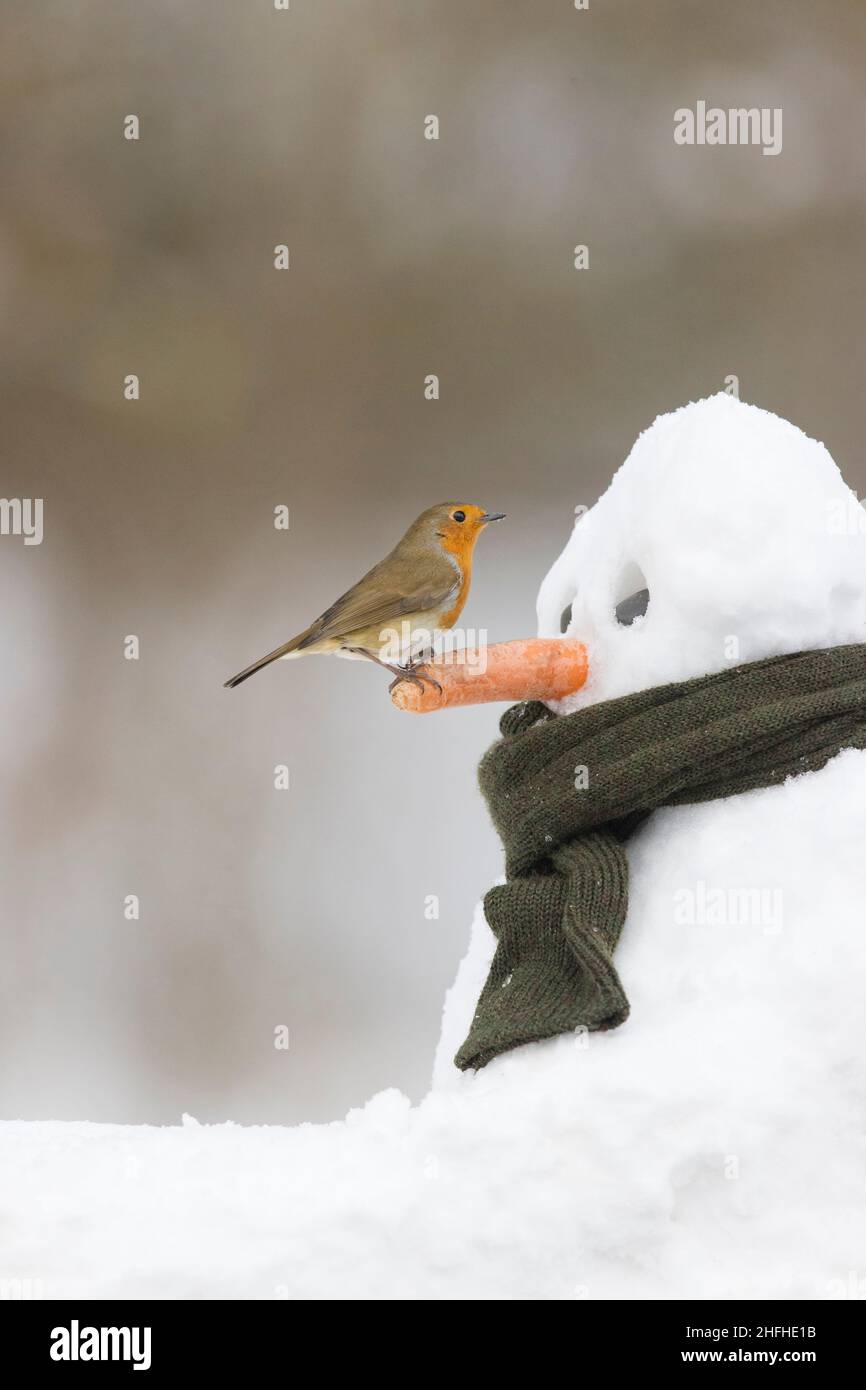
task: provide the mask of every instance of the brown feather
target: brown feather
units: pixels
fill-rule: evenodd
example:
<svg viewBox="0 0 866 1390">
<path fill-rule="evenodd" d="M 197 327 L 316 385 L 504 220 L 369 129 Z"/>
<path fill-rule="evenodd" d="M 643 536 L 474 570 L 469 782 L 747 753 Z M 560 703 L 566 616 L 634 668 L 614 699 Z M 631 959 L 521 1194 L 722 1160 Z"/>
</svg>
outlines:
<svg viewBox="0 0 866 1390">
<path fill-rule="evenodd" d="M 439 610 L 458 593 L 462 577 L 455 567 L 441 552 L 412 558 L 411 567 L 406 556 L 398 556 L 396 550 L 371 570 L 355 585 L 334 602 L 310 627 L 298 646 L 304 650 L 318 642 L 350 637 L 355 633 L 386 625 L 407 615 Z"/>
</svg>

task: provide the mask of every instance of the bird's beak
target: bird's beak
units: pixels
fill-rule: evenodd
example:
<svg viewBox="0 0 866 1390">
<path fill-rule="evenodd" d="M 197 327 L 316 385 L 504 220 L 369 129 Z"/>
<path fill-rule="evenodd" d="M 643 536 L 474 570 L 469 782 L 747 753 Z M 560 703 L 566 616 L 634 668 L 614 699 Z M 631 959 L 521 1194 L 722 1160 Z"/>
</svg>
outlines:
<svg viewBox="0 0 866 1390">
<path fill-rule="evenodd" d="M 480 519 L 480 524 L 485 524 L 503 519 L 505 519 L 505 513 L 489 513 L 485 512 Z"/>
</svg>

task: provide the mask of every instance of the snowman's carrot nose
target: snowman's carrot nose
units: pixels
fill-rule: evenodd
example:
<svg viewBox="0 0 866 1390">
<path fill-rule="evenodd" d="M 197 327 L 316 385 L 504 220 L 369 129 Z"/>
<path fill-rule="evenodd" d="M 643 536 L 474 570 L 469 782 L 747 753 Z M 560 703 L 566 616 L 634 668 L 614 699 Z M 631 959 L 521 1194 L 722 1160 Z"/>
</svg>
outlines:
<svg viewBox="0 0 866 1390">
<path fill-rule="evenodd" d="M 539 638 L 512 641 L 449 654 L 416 669 L 422 684 L 403 679 L 394 687 L 391 698 L 396 708 L 418 713 L 465 705 L 499 701 L 546 700 L 561 698 L 580 689 L 586 679 L 588 668 L 587 652 L 583 643 L 569 638 L 548 639 Z"/>
</svg>

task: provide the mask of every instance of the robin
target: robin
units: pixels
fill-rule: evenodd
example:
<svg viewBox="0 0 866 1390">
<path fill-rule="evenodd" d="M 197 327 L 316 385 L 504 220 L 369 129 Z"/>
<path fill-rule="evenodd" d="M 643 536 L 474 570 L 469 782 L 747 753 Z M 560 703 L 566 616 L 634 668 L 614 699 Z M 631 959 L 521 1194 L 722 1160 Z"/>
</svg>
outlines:
<svg viewBox="0 0 866 1390">
<path fill-rule="evenodd" d="M 503 513 L 490 513 L 475 505 L 446 503 L 427 508 L 412 524 L 395 548 L 307 628 L 224 683 L 232 688 L 278 658 L 323 653 L 374 661 L 396 676 L 391 688 L 405 678 L 421 686 L 424 679 L 414 669 L 421 654 L 429 648 L 433 631 L 453 627 L 463 608 L 469 592 L 475 543 L 487 524 L 504 518 Z M 386 660 L 385 656 L 397 656 L 400 660 Z"/>
</svg>

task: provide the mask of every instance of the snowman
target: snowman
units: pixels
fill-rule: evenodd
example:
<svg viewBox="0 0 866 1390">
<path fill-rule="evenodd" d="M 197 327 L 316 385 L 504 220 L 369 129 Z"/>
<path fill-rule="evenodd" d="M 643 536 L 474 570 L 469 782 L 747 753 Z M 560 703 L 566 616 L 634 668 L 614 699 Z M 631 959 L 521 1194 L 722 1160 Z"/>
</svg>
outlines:
<svg viewBox="0 0 866 1390">
<path fill-rule="evenodd" d="M 866 752 L 846 746 L 820 768 L 737 794 L 656 809 L 627 840 L 629 903 L 614 957 L 631 1012 L 606 1032 L 579 1028 L 503 1051 L 479 1067 L 455 1068 L 497 946 L 480 906 L 445 1011 L 431 1090 L 415 1108 L 395 1089 L 381 1093 L 339 1123 L 282 1130 L 196 1125 L 160 1132 L 105 1126 L 21 1126 L 11 1171 L 0 1162 L 0 1190 L 15 1191 L 15 1205 L 2 1208 L 13 1250 L 26 1252 L 26 1231 L 38 1229 L 46 1295 L 105 1293 L 103 1271 L 110 1267 L 115 1297 L 168 1288 L 177 1296 L 444 1299 L 850 1298 L 866 1292 L 866 1221 L 861 1202 L 866 1142 L 866 857 Z M 583 516 L 540 588 L 539 637 L 578 639 L 587 652 L 588 676 L 578 691 L 552 702 L 557 716 L 772 658 L 858 644 L 866 637 L 866 544 L 860 508 L 825 448 L 767 412 L 722 394 L 661 417 L 641 436 L 601 500 Z M 129 1150 L 141 1154 L 121 1223 L 110 1177 Z M 72 1245 L 52 1229 L 43 1189 L 64 1191 L 62 1220 L 76 1232 Z"/>
<path fill-rule="evenodd" d="M 632 1007 L 622 1028 L 531 1044 L 497 1058 L 482 1072 L 457 1073 L 451 1060 L 465 1036 L 496 945 L 482 911 L 477 911 L 469 950 L 446 1001 L 432 1093 L 471 1101 L 479 1090 L 534 1118 L 538 1175 L 549 1165 L 563 1226 L 562 1267 L 571 1246 L 576 1285 L 589 1297 L 736 1296 L 848 1297 L 865 1283 L 861 1255 L 866 1227 L 858 1194 L 864 1147 L 866 1017 L 862 1005 L 866 900 L 866 752 L 849 747 L 819 770 L 737 796 L 657 810 L 629 843 L 630 904 L 615 959 Z M 542 584 L 538 602 L 539 633 L 582 638 L 589 653 L 589 679 L 578 692 L 554 704 L 558 713 L 768 657 L 862 642 L 866 633 L 866 542 L 862 510 L 824 447 L 781 419 L 722 393 L 660 418 L 638 441 L 601 500 L 576 522 L 572 536 Z"/>
</svg>

